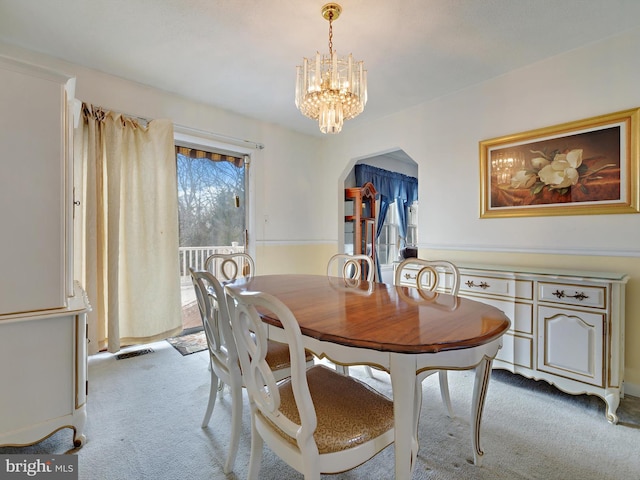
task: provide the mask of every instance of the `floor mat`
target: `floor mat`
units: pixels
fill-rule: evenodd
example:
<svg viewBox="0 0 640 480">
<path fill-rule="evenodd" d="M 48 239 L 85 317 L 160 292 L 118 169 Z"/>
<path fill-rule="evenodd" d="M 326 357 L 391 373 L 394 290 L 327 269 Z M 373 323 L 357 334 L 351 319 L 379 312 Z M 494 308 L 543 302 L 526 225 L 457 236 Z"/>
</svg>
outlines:
<svg viewBox="0 0 640 480">
<path fill-rule="evenodd" d="M 198 352 L 207 349 L 207 343 L 204 331 L 200 330 L 199 332 L 186 334 L 180 336 L 168 338 L 167 341 L 183 355 L 183 356 Z"/>
</svg>

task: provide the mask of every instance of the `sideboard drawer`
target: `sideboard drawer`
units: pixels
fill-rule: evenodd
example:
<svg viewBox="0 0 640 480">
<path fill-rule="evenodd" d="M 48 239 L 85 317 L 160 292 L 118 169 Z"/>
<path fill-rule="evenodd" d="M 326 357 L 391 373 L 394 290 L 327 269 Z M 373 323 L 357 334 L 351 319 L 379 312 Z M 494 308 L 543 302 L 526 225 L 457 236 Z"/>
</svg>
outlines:
<svg viewBox="0 0 640 480">
<path fill-rule="evenodd" d="M 596 286 L 586 286 L 567 284 L 539 282 L 539 293 L 538 297 L 540 301 L 555 303 L 584 306 L 589 307 L 602 308 L 606 308 L 606 298 L 607 288 L 604 286 L 600 287 Z"/>
<path fill-rule="evenodd" d="M 502 278 L 496 277 L 461 274 L 460 293 L 471 293 L 483 295 L 496 295 L 514 298 L 520 298 L 529 300 L 533 298 L 533 291 L 532 282 L 528 280 L 518 280 L 510 278 Z"/>
<path fill-rule="evenodd" d="M 516 336 L 508 333 L 503 336 L 503 344 L 496 356 L 496 360 L 500 360 L 513 365 L 518 365 L 527 368 L 532 368 L 533 366 L 532 354 L 533 350 L 533 342 L 531 338 Z"/>
<path fill-rule="evenodd" d="M 467 295 L 464 296 L 495 307 L 504 312 L 511 321 L 511 327 L 508 331 L 529 334 L 533 334 L 533 306 L 529 303 L 521 303 L 510 300 L 503 300 L 492 298 L 482 297 L 478 297 Z"/>
</svg>

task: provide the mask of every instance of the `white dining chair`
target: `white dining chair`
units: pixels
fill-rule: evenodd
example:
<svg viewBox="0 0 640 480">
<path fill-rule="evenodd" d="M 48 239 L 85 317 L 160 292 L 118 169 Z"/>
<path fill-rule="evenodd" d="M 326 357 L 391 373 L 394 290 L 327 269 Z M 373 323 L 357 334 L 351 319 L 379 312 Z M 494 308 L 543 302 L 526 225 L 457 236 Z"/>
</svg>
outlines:
<svg viewBox="0 0 640 480">
<path fill-rule="evenodd" d="M 334 276 L 344 279 L 347 285 L 356 286 L 363 278 L 369 282 L 373 282 L 375 277 L 374 263 L 372 258 L 365 254 L 356 254 L 338 253 L 329 258 L 327 265 L 327 276 L 331 277 Z M 336 365 L 336 370 L 345 375 L 349 375 L 349 367 L 341 365 Z M 370 366 L 365 366 L 365 371 L 370 378 L 374 378 L 373 372 Z"/>
<path fill-rule="evenodd" d="M 219 281 L 209 271 L 196 271 L 190 268 L 191 277 L 195 290 L 209 352 L 211 377 L 209 399 L 201 426 L 204 428 L 209 424 L 219 390 L 222 394 L 225 383 L 229 386 L 231 393 L 231 435 L 227 457 L 223 468 L 225 473 L 232 472 L 239 445 L 243 404 L 242 394 L 243 378 L 229 316 L 228 299 Z M 274 375 L 279 381 L 291 375 L 288 344 L 270 341 L 267 346 L 267 361 L 273 369 Z M 306 366 L 312 366 L 314 362 L 313 356 L 306 351 Z"/>
<path fill-rule="evenodd" d="M 351 377 L 342 375 L 322 365 L 317 365 L 309 369 L 305 368 L 303 338 L 296 318 L 284 303 L 270 294 L 245 291 L 228 284 L 225 289 L 235 301 L 231 310 L 231 319 L 251 409 L 251 447 L 248 480 L 258 480 L 264 442 L 279 458 L 304 475 L 304 480 L 319 480 L 321 473 L 338 473 L 352 469 L 367 461 L 394 441 L 394 425 L 393 402 L 364 383 Z M 274 374 L 265 359 L 267 338 L 260 326 L 264 312 L 270 312 L 281 322 L 291 355 L 291 378 L 277 384 Z"/>
<path fill-rule="evenodd" d="M 456 266 L 452 262 L 441 260 L 429 260 L 417 258 L 406 258 L 396 268 L 394 281 L 395 285 L 407 285 L 409 278 L 412 287 L 422 291 L 435 292 L 439 290 L 447 293 L 455 297 L 459 293 L 460 275 Z M 421 387 L 422 381 L 434 373 L 438 373 L 440 389 L 442 400 L 447 409 L 449 417 L 453 417 L 454 413 L 450 398 L 447 370 L 428 370 L 417 373 L 417 392 L 422 392 Z"/>
<path fill-rule="evenodd" d="M 250 254 L 242 252 L 235 252 L 231 253 L 215 253 L 208 256 L 205 261 L 203 269 L 208 271 L 221 280 L 222 283 L 233 281 L 240 276 L 246 279 L 252 278 L 255 273 L 255 262 Z"/>
<path fill-rule="evenodd" d="M 394 285 L 411 285 L 422 290 L 433 291 L 438 291 L 453 295 L 457 295 L 460 285 L 460 275 L 456 266 L 451 262 L 443 260 L 430 260 L 418 258 L 407 258 L 398 264 L 394 276 Z"/>
<path fill-rule="evenodd" d="M 364 279 L 370 282 L 374 281 L 375 275 L 374 264 L 373 260 L 370 256 L 363 254 L 359 254 L 355 255 L 343 253 L 339 253 L 331 256 L 327 263 L 327 275 L 341 277 L 348 280 Z"/>
</svg>

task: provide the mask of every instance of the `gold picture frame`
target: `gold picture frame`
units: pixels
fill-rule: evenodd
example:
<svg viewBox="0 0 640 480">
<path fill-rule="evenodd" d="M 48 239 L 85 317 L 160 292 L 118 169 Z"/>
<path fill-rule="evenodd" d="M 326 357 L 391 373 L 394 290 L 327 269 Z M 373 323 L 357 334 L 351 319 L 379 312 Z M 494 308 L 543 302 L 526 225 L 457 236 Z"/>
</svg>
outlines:
<svg viewBox="0 0 640 480">
<path fill-rule="evenodd" d="M 480 218 L 563 215 L 638 213 L 640 204 L 638 184 L 640 148 L 638 127 L 640 107 L 614 113 L 482 141 L 479 143 L 480 155 Z"/>
</svg>

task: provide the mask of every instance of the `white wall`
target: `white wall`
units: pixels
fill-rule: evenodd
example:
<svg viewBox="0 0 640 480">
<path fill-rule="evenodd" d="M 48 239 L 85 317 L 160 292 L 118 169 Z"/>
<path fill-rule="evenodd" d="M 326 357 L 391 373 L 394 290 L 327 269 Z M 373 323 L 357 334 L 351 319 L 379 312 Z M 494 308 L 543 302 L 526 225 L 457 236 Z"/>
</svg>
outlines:
<svg viewBox="0 0 640 480">
<path fill-rule="evenodd" d="M 0 44 L 0 54 L 17 57 L 77 76 L 76 96 L 81 100 L 115 110 L 150 118 L 170 118 L 177 124 L 263 143 L 266 149 L 254 152 L 252 170 L 255 179 L 254 206 L 256 239 L 263 242 L 337 242 L 344 180 L 358 159 L 401 148 L 419 164 L 421 247 L 437 248 L 524 250 L 529 252 L 602 254 L 639 256 L 640 215 L 569 216 L 498 219 L 479 219 L 479 176 L 478 141 L 485 139 L 640 106 L 640 62 L 635 61 L 640 44 L 640 30 L 635 30 L 550 59 L 378 121 L 346 126 L 342 134 L 318 139 L 191 101 L 135 83 L 13 47 Z"/>
<path fill-rule="evenodd" d="M 320 155 L 320 139 L 201 104 L 155 89 L 96 71 L 0 43 L 0 54 L 36 64 L 69 74 L 76 77 L 76 99 L 116 111 L 151 119 L 158 118 L 168 118 L 178 125 L 232 137 L 251 140 L 265 145 L 264 150 L 253 150 L 251 168 L 253 184 L 252 212 L 255 220 L 254 235 L 258 243 L 283 243 L 326 238 L 326 229 L 316 220 L 323 215 L 322 204 L 317 193 L 311 194 L 315 189 Z M 301 121 L 309 121 L 301 116 Z"/>
<path fill-rule="evenodd" d="M 640 45 L 640 29 L 614 38 L 549 59 L 379 121 L 365 124 L 356 129 L 345 129 L 339 141 L 328 141 L 325 162 L 333 177 L 340 176 L 353 159 L 398 145 L 419 164 L 420 208 L 420 244 L 425 247 L 463 249 L 510 249 L 546 252 L 640 255 L 640 215 L 614 215 L 479 219 L 479 141 L 492 138 L 640 106 L 640 62 L 635 61 Z M 326 207 L 335 211 L 337 205 L 332 202 Z"/>
</svg>

